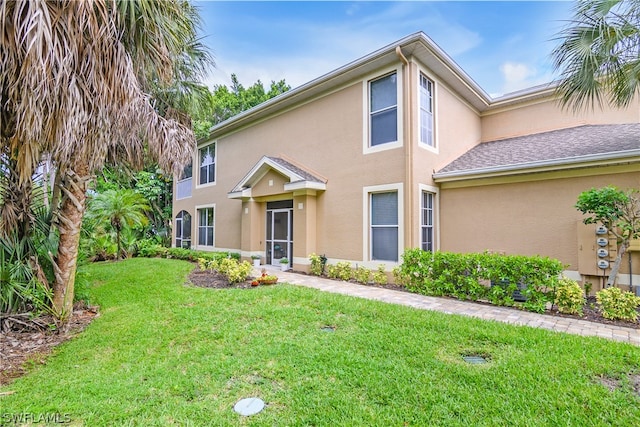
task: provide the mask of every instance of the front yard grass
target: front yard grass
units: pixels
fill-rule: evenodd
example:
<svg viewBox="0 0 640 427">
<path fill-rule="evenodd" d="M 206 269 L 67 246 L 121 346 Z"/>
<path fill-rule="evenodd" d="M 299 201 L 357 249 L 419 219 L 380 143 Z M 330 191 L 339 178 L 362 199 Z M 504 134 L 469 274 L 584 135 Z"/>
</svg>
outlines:
<svg viewBox="0 0 640 427">
<path fill-rule="evenodd" d="M 0 396 L 0 425 L 12 414 L 69 414 L 73 425 L 92 426 L 221 426 L 226 425 L 415 426 L 640 426 L 640 399 L 627 375 L 640 373 L 640 347 L 594 338 L 587 338 L 426 311 L 338 295 L 283 284 L 247 289 L 217 290 L 183 286 L 192 265 L 183 261 L 139 258 L 116 263 L 92 264 L 90 268 L 92 302 L 101 305 L 101 314 L 81 335 L 59 347 L 43 366 L 36 366 L 29 374 L 0 389 L 14 393 Z M 258 396 L 268 404 L 261 413 L 245 418 L 233 412 L 233 405 L 241 398 Z M 461 357 L 465 355 L 483 355 L 489 360 L 485 365 L 467 364 Z M 611 390 L 602 381 L 609 378 L 621 386 Z"/>
</svg>

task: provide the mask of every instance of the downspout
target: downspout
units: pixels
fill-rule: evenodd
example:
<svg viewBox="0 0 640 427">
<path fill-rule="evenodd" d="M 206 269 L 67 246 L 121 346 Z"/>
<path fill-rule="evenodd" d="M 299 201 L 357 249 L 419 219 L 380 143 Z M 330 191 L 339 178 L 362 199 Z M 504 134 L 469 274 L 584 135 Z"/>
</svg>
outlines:
<svg viewBox="0 0 640 427">
<path fill-rule="evenodd" d="M 404 241 L 404 247 L 411 247 L 415 246 L 412 240 L 414 226 L 413 222 L 415 215 L 414 210 L 414 203 L 413 166 L 413 138 L 414 132 L 412 124 L 413 111 L 412 111 L 414 92 L 411 83 L 411 78 L 409 62 L 403 53 L 400 46 L 396 46 L 395 52 L 403 65 L 403 82 L 402 93 L 406 95 L 403 98 L 403 143 L 405 155 L 405 199 L 404 204 L 405 208 Z"/>
</svg>

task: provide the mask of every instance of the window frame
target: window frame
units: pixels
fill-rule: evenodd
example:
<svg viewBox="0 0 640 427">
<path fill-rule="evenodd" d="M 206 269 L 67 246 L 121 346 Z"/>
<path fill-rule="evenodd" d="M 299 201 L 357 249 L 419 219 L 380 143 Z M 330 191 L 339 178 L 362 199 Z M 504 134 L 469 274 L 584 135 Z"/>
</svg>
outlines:
<svg viewBox="0 0 640 427">
<path fill-rule="evenodd" d="M 365 77 L 362 83 L 363 109 L 363 153 L 366 154 L 379 152 L 402 147 L 404 134 L 403 129 L 403 89 L 403 71 L 402 67 L 391 67 Z M 371 145 L 371 120 L 372 114 L 384 110 L 379 110 L 375 112 L 371 112 L 371 83 L 392 75 L 396 74 L 396 140 L 376 145 Z"/>
<path fill-rule="evenodd" d="M 176 227 L 175 228 L 175 238 L 174 243 L 175 247 L 179 247 L 183 247 L 183 243 L 186 239 L 190 242 L 189 247 L 190 249 L 192 245 L 192 232 L 191 225 L 193 220 L 193 216 L 187 211 L 183 209 L 176 215 L 175 220 Z M 190 215 L 190 227 L 186 228 L 189 232 L 188 238 L 185 238 L 185 224 L 184 214 Z M 182 243 L 178 246 L 178 239 Z M 178 223 L 181 225 L 178 228 Z"/>
<path fill-rule="evenodd" d="M 366 267 L 374 268 L 381 264 L 388 266 L 394 266 L 398 264 L 404 247 L 404 202 L 403 183 L 395 183 L 389 184 L 363 187 L 363 260 Z M 373 240 L 372 207 L 371 194 L 389 193 L 393 192 L 397 194 L 397 211 L 398 224 L 393 226 L 397 229 L 397 260 L 377 260 L 373 259 Z M 390 225 L 383 225 L 387 227 Z"/>
<path fill-rule="evenodd" d="M 418 143 L 420 147 L 437 152 L 438 148 L 436 136 L 436 122 L 435 118 L 436 106 L 436 81 L 423 71 L 418 71 L 418 95 L 417 100 L 418 122 Z M 423 116 L 422 100 L 423 94 L 423 84 L 422 86 L 423 79 L 430 83 L 431 87 L 430 95 L 431 113 L 430 111 L 431 130 L 431 144 L 422 140 Z"/>
<path fill-rule="evenodd" d="M 197 248 L 215 248 L 215 228 L 216 208 L 216 204 L 210 204 L 208 205 L 202 205 L 196 206 L 197 226 L 196 224 L 197 234 Z M 212 245 L 202 244 L 200 242 L 200 234 L 203 227 L 206 230 L 211 229 L 212 240 Z M 205 226 L 201 225 L 201 210 L 207 210 L 212 209 L 211 222 L 210 226 L 208 222 Z M 205 242 L 208 240 L 205 234 Z"/>
<path fill-rule="evenodd" d="M 417 242 L 419 242 L 420 248 L 424 250 L 424 243 L 422 238 L 423 234 L 422 232 L 423 228 L 423 218 L 424 200 L 423 195 L 426 193 L 432 194 L 432 220 L 433 224 L 431 225 L 432 231 L 432 253 L 439 250 L 440 235 L 439 220 L 439 188 L 432 186 L 419 183 L 418 188 L 419 205 L 418 209 L 419 213 L 418 236 Z"/>
<path fill-rule="evenodd" d="M 208 144 L 198 147 L 197 155 L 198 167 L 197 166 L 198 175 L 196 184 L 196 188 L 197 188 L 215 185 L 217 180 L 217 142 L 215 141 Z M 205 148 L 209 150 L 213 145 L 213 161 L 204 165 L 202 163 L 202 152 Z M 202 177 L 202 167 L 208 167 L 213 165 L 213 177 L 207 177 L 213 180 L 201 183 Z"/>
</svg>

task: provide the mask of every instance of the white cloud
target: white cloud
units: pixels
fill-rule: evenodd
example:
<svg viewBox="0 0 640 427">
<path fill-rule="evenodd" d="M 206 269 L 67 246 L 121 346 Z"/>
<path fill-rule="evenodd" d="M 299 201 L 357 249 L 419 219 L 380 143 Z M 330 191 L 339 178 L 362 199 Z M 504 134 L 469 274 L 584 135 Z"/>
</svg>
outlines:
<svg viewBox="0 0 640 427">
<path fill-rule="evenodd" d="M 343 10 L 345 18 L 325 21 L 306 16 L 283 16 L 267 21 L 249 14 L 243 17 L 242 24 L 252 35 L 250 41 L 237 39 L 220 43 L 214 48 L 216 59 L 216 68 L 205 82 L 211 87 L 216 84 L 230 85 L 230 73 L 236 73 L 242 85 L 249 86 L 259 79 L 265 84 L 283 79 L 293 87 L 299 86 L 417 31 L 424 31 L 451 56 L 471 50 L 480 44 L 482 39 L 479 35 L 439 13 L 436 6 L 426 3 L 401 2 L 385 4 L 374 11 L 357 3 L 345 6 Z"/>
<path fill-rule="evenodd" d="M 541 84 L 550 82 L 550 75 L 546 73 L 540 76 L 536 68 L 523 63 L 506 61 L 500 67 L 500 71 L 503 77 L 503 81 L 501 94 L 504 94 L 535 86 Z"/>
</svg>

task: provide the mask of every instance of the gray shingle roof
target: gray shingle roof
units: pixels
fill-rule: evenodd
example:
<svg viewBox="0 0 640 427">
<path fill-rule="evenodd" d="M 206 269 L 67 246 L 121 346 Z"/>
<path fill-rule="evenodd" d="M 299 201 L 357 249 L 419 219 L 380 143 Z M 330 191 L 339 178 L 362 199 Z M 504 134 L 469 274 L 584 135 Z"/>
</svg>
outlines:
<svg viewBox="0 0 640 427">
<path fill-rule="evenodd" d="M 497 168 L 507 169 L 511 168 L 518 169 L 543 162 L 570 163 L 580 159 L 595 156 L 617 155 L 640 150 L 640 123 L 633 124 L 587 125 L 488 142 L 479 144 L 440 170 L 435 175 L 445 174 L 450 175 Z"/>
<path fill-rule="evenodd" d="M 326 180 L 322 179 L 303 169 L 279 157 L 266 156 L 271 160 L 276 163 L 288 170 L 301 177 L 303 181 L 309 181 L 322 183 L 326 183 Z"/>
</svg>

